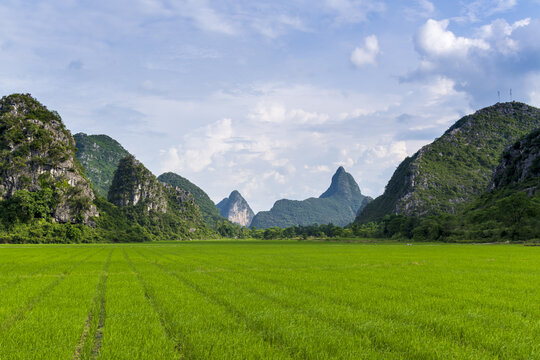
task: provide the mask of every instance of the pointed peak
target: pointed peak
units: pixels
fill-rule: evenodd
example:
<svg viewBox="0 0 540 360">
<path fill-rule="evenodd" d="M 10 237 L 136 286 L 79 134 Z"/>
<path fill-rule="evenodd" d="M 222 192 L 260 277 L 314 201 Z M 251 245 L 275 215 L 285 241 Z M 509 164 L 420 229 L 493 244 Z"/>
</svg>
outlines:
<svg viewBox="0 0 540 360">
<path fill-rule="evenodd" d="M 324 198 L 333 196 L 337 195 L 349 197 L 353 195 L 350 194 L 361 194 L 360 190 L 357 184 L 352 175 L 346 172 L 342 165 L 340 166 L 332 177 L 331 185 L 319 198 Z"/>
</svg>

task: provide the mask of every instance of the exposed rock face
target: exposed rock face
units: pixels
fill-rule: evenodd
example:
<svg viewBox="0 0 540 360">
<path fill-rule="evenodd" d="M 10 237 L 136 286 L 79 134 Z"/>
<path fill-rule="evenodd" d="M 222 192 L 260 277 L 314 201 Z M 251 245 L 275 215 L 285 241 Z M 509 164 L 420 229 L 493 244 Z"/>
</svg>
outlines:
<svg viewBox="0 0 540 360">
<path fill-rule="evenodd" d="M 360 223 L 379 220 L 385 215 L 394 213 L 412 216 L 423 216 L 444 213 L 456 213 L 467 203 L 473 200 L 487 188 L 492 172 L 498 164 L 505 147 L 513 143 L 522 136 L 540 126 L 540 110 L 522 103 L 512 102 L 497 104 L 478 111 L 474 114 L 463 117 L 432 143 L 425 146 L 412 156 L 407 158 L 399 165 L 386 187 L 385 193 L 366 206 L 356 219 Z"/>
<path fill-rule="evenodd" d="M 497 190 L 507 186 L 524 185 L 527 192 L 532 196 L 540 187 L 540 129 L 537 129 L 505 150 L 501 162 L 494 172 L 492 178 L 489 188 L 491 190 Z"/>
<path fill-rule="evenodd" d="M 167 184 L 159 182 L 155 176 L 141 163 L 135 159 L 131 154 L 120 160 L 109 191 L 109 201 L 115 205 L 133 222 L 138 224 L 147 232 L 162 239 L 178 240 L 203 236 L 208 233 L 199 208 L 195 203 L 193 196 L 186 190 Z"/>
<path fill-rule="evenodd" d="M 111 185 L 108 196 L 108 200 L 115 205 L 119 207 L 138 206 L 142 207 L 148 212 L 152 210 L 163 213 L 167 212 L 168 205 L 165 188 L 148 169 L 131 155 L 129 155 L 120 160 Z"/>
<path fill-rule="evenodd" d="M 222 200 L 216 205 L 221 215 L 232 222 L 240 225 L 248 227 L 251 223 L 254 216 L 254 213 L 245 199 L 241 195 L 238 191 L 234 190 L 229 197 Z"/>
<path fill-rule="evenodd" d="M 74 140 L 57 113 L 49 110 L 28 94 L 15 94 L 3 97 L 0 102 L 0 199 L 8 199 L 19 190 L 26 190 L 32 192 L 47 188 L 52 189 L 54 194 L 54 209 L 51 215 L 53 220 L 64 223 L 84 223 L 90 225 L 94 224 L 92 218 L 99 215 L 97 210 L 93 203 L 95 196 L 80 166 L 75 160 L 75 151 Z"/>
<path fill-rule="evenodd" d="M 95 189 L 102 197 L 107 198 L 109 189 L 112 183 L 113 177 L 119 162 L 123 158 L 130 154 L 115 140 L 106 135 L 87 135 L 83 133 L 79 133 L 74 135 L 76 146 L 78 150 L 76 154 L 77 157 L 85 169 L 85 174 L 90 180 Z"/>
<path fill-rule="evenodd" d="M 270 211 L 263 211 L 258 213 L 254 218 L 251 224 L 252 227 L 265 228 L 276 226 L 282 228 L 299 225 L 305 226 L 315 224 L 313 223 L 324 224 L 333 223 L 334 225 L 345 226 L 354 220 L 357 214 L 371 199 L 362 195 L 359 187 L 351 174 L 347 173 L 343 167 L 339 167 L 333 176 L 330 187 L 318 198 L 311 198 L 301 201 L 283 199 L 276 202 Z"/>
<path fill-rule="evenodd" d="M 218 220 L 222 219 L 216 206 L 207 194 L 199 187 L 185 178 L 177 174 L 171 172 L 167 172 L 157 177 L 159 181 L 188 191 L 193 195 L 195 202 L 199 207 L 203 216 L 205 223 L 213 228 Z"/>
</svg>

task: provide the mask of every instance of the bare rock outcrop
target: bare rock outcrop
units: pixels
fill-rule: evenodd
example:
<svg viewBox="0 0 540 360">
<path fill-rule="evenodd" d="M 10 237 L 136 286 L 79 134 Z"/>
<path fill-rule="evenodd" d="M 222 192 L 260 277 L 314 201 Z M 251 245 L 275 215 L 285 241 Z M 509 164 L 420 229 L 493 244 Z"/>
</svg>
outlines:
<svg viewBox="0 0 540 360">
<path fill-rule="evenodd" d="M 83 223 L 89 225 L 94 225 L 93 218 L 100 215 L 93 203 L 95 195 L 79 164 L 75 159 L 75 144 L 70 132 L 66 129 L 58 113 L 49 110 L 28 94 L 15 94 L 1 98 L 0 103 L 0 196 L 3 201 L 9 199 L 19 190 L 34 192 L 47 188 L 52 190 L 52 220 L 63 223 Z"/>
</svg>

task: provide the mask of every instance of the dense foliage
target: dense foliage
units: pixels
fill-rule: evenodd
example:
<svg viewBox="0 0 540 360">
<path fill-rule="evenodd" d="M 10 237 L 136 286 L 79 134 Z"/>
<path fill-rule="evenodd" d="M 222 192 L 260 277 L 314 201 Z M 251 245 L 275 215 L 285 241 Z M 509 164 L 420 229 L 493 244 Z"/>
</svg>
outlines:
<svg viewBox="0 0 540 360">
<path fill-rule="evenodd" d="M 204 222 L 209 226 L 213 228 L 215 227 L 218 221 L 222 219 L 216 206 L 206 193 L 199 187 L 188 180 L 172 172 L 168 172 L 160 175 L 157 179 L 162 182 L 184 189 L 192 194 L 197 205 L 198 205 L 203 216 Z"/>
<path fill-rule="evenodd" d="M 188 239 L 210 234 L 210 232 L 202 220 L 202 215 L 191 194 L 182 189 L 160 183 L 154 175 L 141 163 L 129 155 L 120 161 L 110 188 L 108 200 L 119 208 L 129 221 L 137 224 L 143 228 L 156 239 Z"/>
<path fill-rule="evenodd" d="M 4 201 L 0 201 L 0 242 L 21 243 L 81 242 L 90 235 L 93 230 L 86 226 L 80 224 L 62 223 L 57 223 L 52 221 L 52 216 L 54 209 L 58 203 L 58 197 L 54 190 L 48 187 L 36 191 L 18 190 L 12 197 Z"/>
<path fill-rule="evenodd" d="M 106 135 L 87 135 L 83 133 L 74 134 L 77 150 L 76 156 L 82 164 L 85 170 L 86 175 L 90 180 L 97 193 L 106 199 L 116 169 L 120 160 L 130 154 L 116 141 Z"/>
<path fill-rule="evenodd" d="M 504 148 L 540 126 L 540 110 L 522 103 L 512 102 L 495 105 L 478 111 L 474 114 L 464 117 L 451 127 L 445 134 L 404 161 L 397 169 L 387 186 L 383 195 L 376 199 L 359 214 L 357 222 L 361 224 L 380 220 L 386 214 L 399 214 L 417 216 L 457 213 L 480 194 L 486 190 L 493 171 L 500 161 Z"/>
<path fill-rule="evenodd" d="M 57 113 L 49 110 L 29 95 L 14 94 L 0 100 L 0 242 L 21 243 L 65 243 L 110 241 L 115 242 L 134 242 L 169 239 L 185 239 L 213 235 L 202 222 L 199 210 L 187 193 L 163 185 L 141 165 L 134 173 L 121 173 L 118 182 L 126 186 L 137 187 L 138 174 L 144 179 L 150 179 L 157 193 L 150 191 L 147 198 L 137 206 L 117 207 L 101 197 L 96 198 L 82 167 L 75 157 L 76 148 L 74 140 Z M 80 153 L 94 179 L 99 184 L 95 189 L 105 190 L 111 169 L 116 170 L 116 159 L 127 152 L 115 141 L 103 135 L 89 137 L 83 134 L 78 134 Z M 153 201 L 160 206 L 147 209 Z M 124 193 L 128 198 L 134 194 Z M 115 194 L 122 197 L 121 192 Z"/>
</svg>

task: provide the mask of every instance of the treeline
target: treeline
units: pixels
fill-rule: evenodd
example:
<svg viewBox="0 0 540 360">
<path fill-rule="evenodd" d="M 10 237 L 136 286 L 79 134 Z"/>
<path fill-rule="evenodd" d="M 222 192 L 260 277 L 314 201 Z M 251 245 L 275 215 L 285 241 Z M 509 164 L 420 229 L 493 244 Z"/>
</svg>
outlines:
<svg viewBox="0 0 540 360">
<path fill-rule="evenodd" d="M 526 241 L 540 241 L 540 193 L 532 197 L 521 191 L 510 194 L 501 191 L 482 196 L 457 215 L 446 214 L 421 218 L 401 215 L 386 215 L 380 222 L 372 222 L 362 225 L 355 223 L 345 227 L 340 227 L 332 224 L 303 226 L 296 226 L 285 228 L 249 229 L 226 221 L 218 223 L 216 230 L 220 236 L 231 238 L 278 239 L 338 238 L 382 238 L 409 241 L 476 242 Z"/>
<path fill-rule="evenodd" d="M 540 191 L 534 196 L 528 196 L 524 191 L 510 192 L 502 191 L 490 193 L 482 196 L 457 215 L 446 214 L 421 218 L 398 215 L 386 215 L 381 221 L 364 224 L 354 223 L 344 228 L 332 224 L 288 227 L 284 228 L 251 229 L 234 224 L 226 220 L 221 220 L 216 223 L 214 230 L 209 229 L 202 235 L 196 236 L 187 230 L 180 239 L 172 229 L 180 225 L 173 219 L 153 217 L 144 218 L 146 222 L 141 224 L 136 213 L 125 214 L 115 206 L 98 197 L 96 204 L 100 212 L 100 217 L 96 219 L 95 228 L 78 224 L 62 224 L 51 221 L 53 211 L 58 202 L 56 193 L 48 187 L 36 192 L 20 190 L 8 200 L 0 202 L 0 243 L 50 243 L 113 242 L 142 242 L 160 240 L 185 240 L 193 238 L 215 238 L 294 239 L 324 238 L 333 239 L 353 239 L 376 238 L 409 241 L 431 241 L 454 242 L 540 241 Z"/>
<path fill-rule="evenodd" d="M 58 194 L 48 186 L 44 186 L 40 191 L 17 190 L 11 198 L 0 202 L 0 243 L 85 243 L 108 242 L 144 242 L 162 240 L 189 240 L 193 238 L 211 238 L 217 236 L 215 232 L 208 228 L 194 230 L 186 226 L 185 222 L 177 216 L 152 212 L 147 214 L 139 207 L 132 207 L 126 211 L 110 203 L 100 196 L 96 197 L 95 204 L 101 214 L 90 227 L 82 224 L 60 223 L 53 221 L 53 213 L 58 204 Z M 181 213 L 184 218 L 193 215 L 189 212 Z"/>
</svg>

